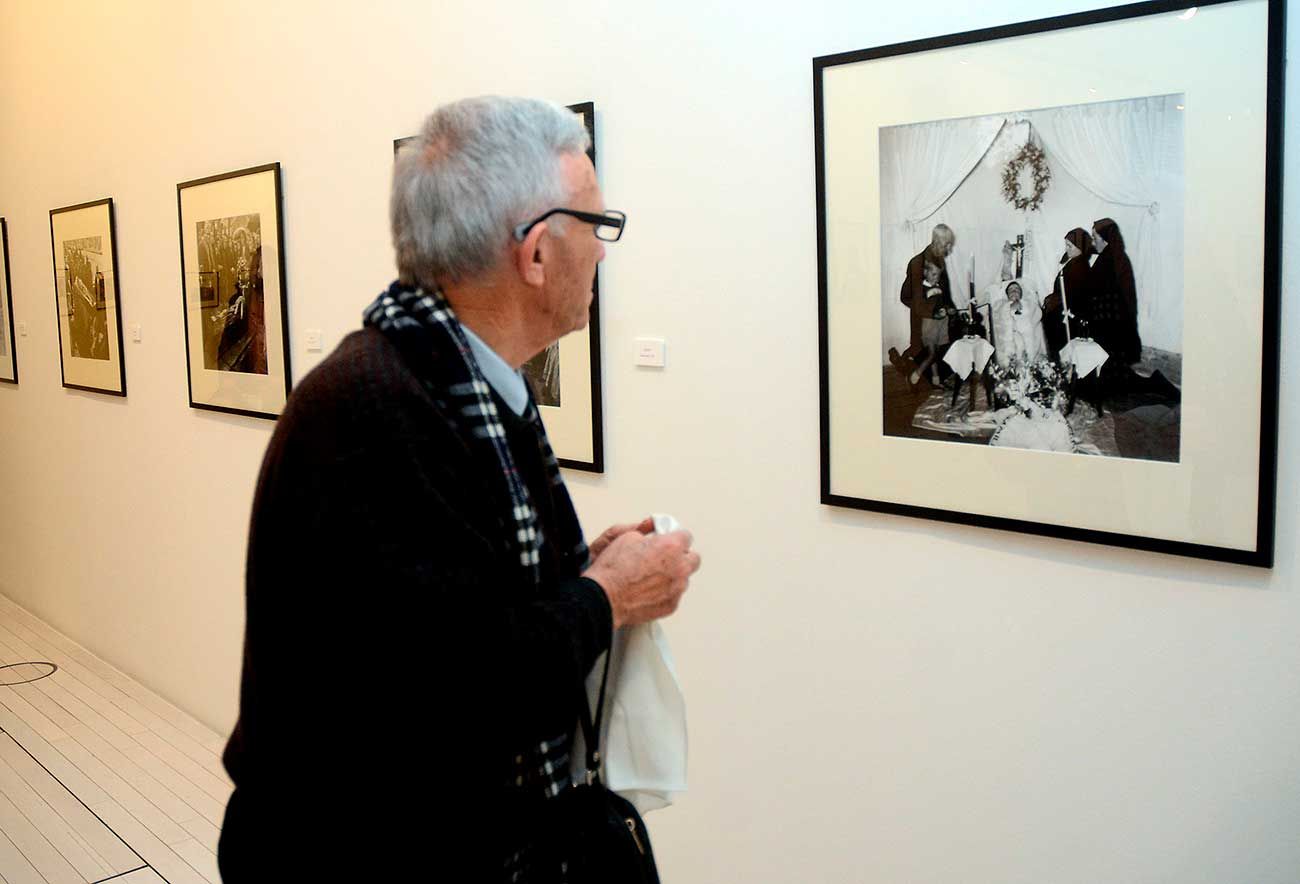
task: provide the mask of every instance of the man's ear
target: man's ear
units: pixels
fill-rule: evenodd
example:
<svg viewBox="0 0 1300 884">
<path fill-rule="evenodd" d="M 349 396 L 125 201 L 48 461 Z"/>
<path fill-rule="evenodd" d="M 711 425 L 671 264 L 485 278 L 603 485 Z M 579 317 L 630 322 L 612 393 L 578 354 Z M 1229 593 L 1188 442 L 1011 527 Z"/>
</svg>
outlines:
<svg viewBox="0 0 1300 884">
<path fill-rule="evenodd" d="M 516 269 L 522 281 L 529 286 L 540 287 L 545 284 L 545 269 L 542 255 L 544 239 L 548 236 L 548 224 L 542 221 L 531 228 L 522 243 L 518 244 L 515 253 Z"/>
</svg>

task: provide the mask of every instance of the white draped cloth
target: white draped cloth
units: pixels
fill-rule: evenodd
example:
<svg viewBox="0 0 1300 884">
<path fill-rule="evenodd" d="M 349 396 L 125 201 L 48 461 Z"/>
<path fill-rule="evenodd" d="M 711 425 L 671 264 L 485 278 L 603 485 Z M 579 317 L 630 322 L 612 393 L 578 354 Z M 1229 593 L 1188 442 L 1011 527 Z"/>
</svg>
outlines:
<svg viewBox="0 0 1300 884">
<path fill-rule="evenodd" d="M 964 381 L 973 373 L 978 374 L 982 373 L 994 352 L 994 347 L 981 337 L 968 335 L 951 344 L 944 357 L 945 363 Z"/>
<path fill-rule="evenodd" d="M 1073 364 L 1078 377 L 1082 378 L 1095 371 L 1099 371 L 1108 358 L 1108 354 L 1102 346 L 1088 338 L 1074 338 L 1062 348 L 1060 355 L 1062 364 Z"/>
</svg>

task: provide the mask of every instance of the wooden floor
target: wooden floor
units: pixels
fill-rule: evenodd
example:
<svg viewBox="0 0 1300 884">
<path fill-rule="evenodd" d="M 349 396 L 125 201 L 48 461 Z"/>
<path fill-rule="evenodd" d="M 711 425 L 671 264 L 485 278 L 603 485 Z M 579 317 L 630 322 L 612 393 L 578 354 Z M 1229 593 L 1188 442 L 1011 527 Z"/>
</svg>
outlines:
<svg viewBox="0 0 1300 884">
<path fill-rule="evenodd" d="M 25 685 L 0 684 L 0 884 L 88 884 L 110 880 L 117 884 L 220 884 L 215 853 L 225 806 L 233 787 L 220 764 L 223 738 L 130 679 L 0 595 L 0 666 L 0 683 L 36 679 Z M 50 667 L 8 665 L 35 661 L 54 663 L 59 669 L 47 677 Z"/>
</svg>

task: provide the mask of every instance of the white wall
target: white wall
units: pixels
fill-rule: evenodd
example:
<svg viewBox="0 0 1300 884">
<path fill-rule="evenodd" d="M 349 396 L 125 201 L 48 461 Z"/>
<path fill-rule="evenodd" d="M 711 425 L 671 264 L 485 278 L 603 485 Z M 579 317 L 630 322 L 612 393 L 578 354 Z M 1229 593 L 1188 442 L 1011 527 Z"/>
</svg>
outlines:
<svg viewBox="0 0 1300 884">
<path fill-rule="evenodd" d="M 897 882 L 1296 881 L 1300 858 L 1293 822 L 1300 816 L 1300 600 L 1297 596 L 1297 360 L 1283 353 L 1278 567 L 1268 572 L 825 508 L 818 503 L 816 287 L 810 58 L 816 55 L 1077 10 L 1068 0 L 1007 0 L 979 9 L 951 0 L 928 5 L 822 2 L 776 7 L 679 0 L 640 5 L 579 2 L 282 4 L 237 0 L 183 11 L 161 0 L 106 4 L 0 0 L 0 213 L 9 219 L 16 318 L 31 328 L 18 342 L 21 387 L 0 386 L 0 590 L 219 729 L 234 723 L 242 622 L 242 558 L 252 482 L 272 425 L 187 408 L 174 185 L 180 180 L 276 160 L 284 164 L 288 285 L 294 365 L 309 368 L 302 330 L 322 327 L 330 343 L 358 324 L 359 310 L 392 275 L 384 212 L 392 143 L 438 101 L 487 91 L 595 101 L 606 199 L 631 216 L 626 240 L 610 250 L 602 275 L 608 473 L 569 479 L 589 529 L 655 509 L 673 512 L 695 531 L 707 563 L 670 630 L 691 707 L 691 793 L 650 819 L 668 882 Z M 142 324 L 143 343 L 126 343 L 129 398 L 120 400 L 60 388 L 47 210 L 104 195 L 116 198 L 124 322 Z M 666 371 L 633 369 L 631 338 L 652 332 L 669 339 Z M 1293 310 L 1297 266 L 1284 258 L 1285 313 Z M 1287 221 L 1300 221 L 1294 185 L 1284 195 Z M 69 114 L 93 89 L 99 114 Z"/>
</svg>

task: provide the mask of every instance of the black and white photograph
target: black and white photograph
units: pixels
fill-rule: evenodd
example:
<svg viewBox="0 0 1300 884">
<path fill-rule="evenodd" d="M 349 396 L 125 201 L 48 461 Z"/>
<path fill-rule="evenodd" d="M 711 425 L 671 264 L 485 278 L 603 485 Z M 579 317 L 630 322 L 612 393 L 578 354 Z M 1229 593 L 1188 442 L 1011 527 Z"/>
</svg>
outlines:
<svg viewBox="0 0 1300 884">
<path fill-rule="evenodd" d="M 65 286 L 68 293 L 67 301 L 72 355 L 80 358 L 109 360 L 105 283 L 107 269 L 102 236 L 65 240 L 61 245 Z"/>
<path fill-rule="evenodd" d="M 204 368 L 210 370 L 264 374 L 268 372 L 262 263 L 261 220 L 257 213 L 197 222 L 196 236 L 198 244 L 200 297 Z"/>
<path fill-rule="evenodd" d="M 1221 0 L 1206 6 L 1127 5 L 813 58 L 814 130 L 817 211 L 821 496 L 822 504 L 1257 565 L 1272 562 L 1278 400 L 1281 99 L 1278 91 L 1280 3 L 1259 0 Z M 1230 34 L 1235 52 L 1219 51 Z"/>
<path fill-rule="evenodd" d="M 185 337 L 190 407 L 275 420 L 287 400 L 291 383 L 280 171 L 278 163 L 198 179 L 177 185 Z"/>
<path fill-rule="evenodd" d="M 125 396 L 126 383 L 117 270 L 113 201 L 105 199 L 50 211 L 51 247 L 63 384 L 67 388 Z"/>
<path fill-rule="evenodd" d="M 540 406 L 561 407 L 560 370 L 560 359 L 559 342 L 554 342 L 544 350 L 525 362 L 522 368 L 533 390 L 536 403 Z"/>
<path fill-rule="evenodd" d="M 1169 462 L 1179 461 L 1183 307 L 1184 95 L 1175 94 L 880 128 L 882 291 L 898 293 L 881 299 L 883 428 L 886 435 Z"/>
<path fill-rule="evenodd" d="M 18 379 L 12 299 L 12 292 L 10 284 L 7 221 L 0 217 L 0 382 L 17 384 Z"/>
</svg>

